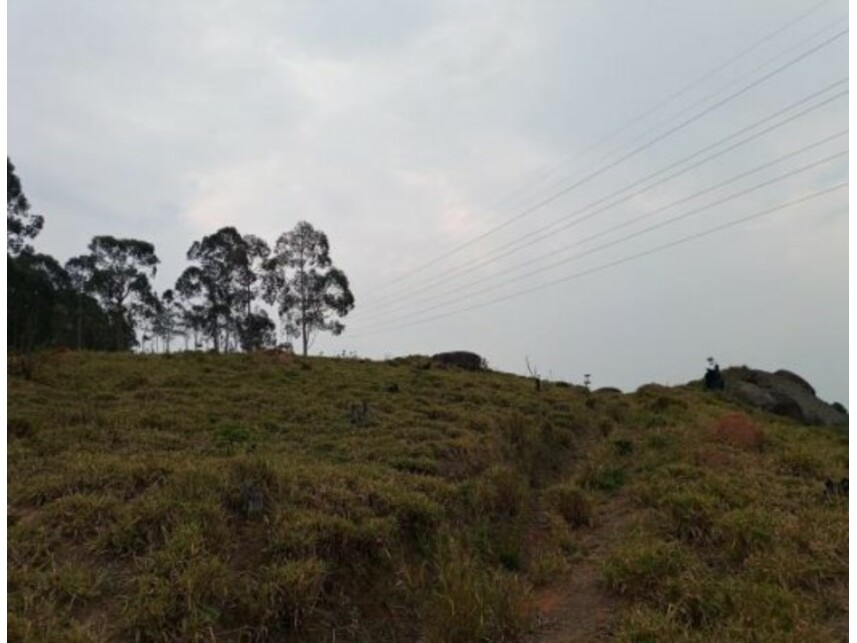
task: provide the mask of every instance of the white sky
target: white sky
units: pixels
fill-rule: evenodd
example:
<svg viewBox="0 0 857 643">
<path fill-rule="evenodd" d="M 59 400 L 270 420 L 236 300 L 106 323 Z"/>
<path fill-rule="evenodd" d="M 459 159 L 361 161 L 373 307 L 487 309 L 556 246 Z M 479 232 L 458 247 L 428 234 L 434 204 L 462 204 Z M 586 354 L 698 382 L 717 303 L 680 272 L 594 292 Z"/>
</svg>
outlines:
<svg viewBox="0 0 857 643">
<path fill-rule="evenodd" d="M 462 349 L 480 352 L 497 369 L 525 373 L 525 357 L 546 377 L 579 382 L 591 372 L 594 385 L 632 389 L 648 381 L 676 384 L 701 376 L 709 354 L 726 365 L 789 369 L 806 376 L 824 399 L 848 401 L 848 196 L 844 188 L 709 236 L 495 304 L 448 316 L 443 315 L 611 263 L 715 226 L 831 188 L 847 179 L 848 156 L 844 155 L 647 233 L 511 283 L 507 280 L 846 151 L 848 136 L 839 136 L 614 233 L 608 230 L 847 129 L 847 84 L 847 33 L 848 6 L 843 0 L 488 2 L 402 2 L 162 1 L 145 2 L 12 0 L 8 7 L 8 151 L 33 207 L 47 222 L 35 246 L 63 260 L 80 253 L 98 233 L 153 241 L 161 261 L 156 287 L 173 287 L 191 243 L 227 224 L 271 241 L 303 218 L 329 234 L 334 262 L 348 274 L 358 303 L 341 338 L 320 337 L 313 348 L 329 354 L 350 351 L 372 357 Z M 827 103 L 736 149 L 504 257 L 477 268 L 500 248 L 563 217 L 593 213 L 585 208 L 648 176 L 828 86 L 832 89 L 780 118 L 830 99 Z M 675 93 L 792 21 L 789 26 L 676 97 Z M 623 161 L 615 161 L 710 107 L 711 111 Z M 599 146 L 591 146 L 669 97 L 674 97 Z M 473 244 L 461 246 L 515 216 L 519 219 Z M 532 206 L 580 182 L 541 208 Z M 758 85 L 715 107 L 758 79 Z"/>
</svg>

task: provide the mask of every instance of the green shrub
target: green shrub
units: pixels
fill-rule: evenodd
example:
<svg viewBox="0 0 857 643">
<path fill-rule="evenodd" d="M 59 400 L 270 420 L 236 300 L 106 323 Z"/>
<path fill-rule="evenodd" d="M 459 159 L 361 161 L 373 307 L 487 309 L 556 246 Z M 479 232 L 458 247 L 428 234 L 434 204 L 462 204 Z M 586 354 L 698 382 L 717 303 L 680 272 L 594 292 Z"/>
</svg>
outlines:
<svg viewBox="0 0 857 643">
<path fill-rule="evenodd" d="M 619 643 L 654 643 L 687 641 L 686 633 L 683 627 L 677 622 L 673 613 L 646 605 L 635 605 L 630 607 L 621 619 L 613 639 Z"/>
<path fill-rule="evenodd" d="M 735 606 L 735 581 L 727 576 L 718 576 L 709 569 L 701 565 L 694 565 L 687 568 L 680 574 L 667 580 L 662 600 L 668 604 L 678 620 L 690 630 L 709 632 L 719 624 L 726 621 L 732 616 Z"/>
<path fill-rule="evenodd" d="M 424 494 L 411 493 L 409 494 L 397 494 L 392 501 L 395 518 L 404 541 L 409 544 L 415 544 L 424 548 L 433 537 L 442 517 L 442 511 L 440 506 Z"/>
<path fill-rule="evenodd" d="M 324 582 L 328 572 L 327 566 L 323 561 L 313 558 L 290 560 L 261 566 L 243 577 L 237 593 L 238 611 L 242 621 L 253 624 L 260 629 L 271 629 L 284 628 L 294 630 L 300 629 L 323 600 Z"/>
<path fill-rule="evenodd" d="M 259 518 L 272 512 L 275 501 L 281 494 L 279 476 L 269 462 L 257 456 L 242 456 L 231 463 L 225 494 L 225 503 L 227 507 L 237 514 L 246 518 Z"/>
<path fill-rule="evenodd" d="M 216 624 L 221 613 L 226 606 L 226 599 L 232 586 L 232 581 L 223 562 L 215 557 L 195 557 L 160 573 L 156 571 L 145 572 L 133 578 L 133 588 L 124 610 L 128 639 L 159 640 L 167 639 L 198 640 Z"/>
<path fill-rule="evenodd" d="M 525 478 L 513 468 L 508 467 L 493 467 L 480 477 L 475 488 L 473 503 L 478 518 L 475 528 L 475 539 L 478 550 L 488 559 L 499 563 L 509 570 L 517 570 L 521 567 L 523 540 L 531 492 Z"/>
<path fill-rule="evenodd" d="M 764 550 L 773 544 L 776 532 L 773 520 L 770 514 L 764 510 L 753 508 L 748 508 L 730 511 L 717 520 L 717 536 L 720 546 L 730 561 L 738 564 L 742 563 L 753 553 Z"/>
<path fill-rule="evenodd" d="M 515 411 L 504 417 L 499 423 L 497 428 L 500 436 L 506 444 L 506 450 L 511 460 L 529 472 L 531 468 L 539 445 L 539 430 L 535 422 L 522 413 Z"/>
<path fill-rule="evenodd" d="M 646 439 L 646 445 L 653 449 L 660 450 L 666 449 L 675 443 L 675 439 L 671 436 L 661 432 L 649 434 Z"/>
<path fill-rule="evenodd" d="M 580 479 L 580 483 L 583 488 L 611 492 L 618 491 L 626 483 L 626 473 L 620 468 L 603 464 L 601 465 L 587 465 L 582 472 Z"/>
<path fill-rule="evenodd" d="M 29 419 L 22 417 L 9 416 L 7 419 L 7 436 L 21 439 L 33 436 L 33 428 L 32 423 Z"/>
<path fill-rule="evenodd" d="M 710 542 L 714 518 L 717 508 L 711 498 L 703 494 L 692 491 L 680 491 L 678 492 L 670 493 L 663 498 L 660 505 L 667 515 L 672 533 L 681 540 L 694 544 L 705 544 Z"/>
<path fill-rule="evenodd" d="M 591 525 L 592 519 L 592 505 L 591 501 L 584 491 L 574 485 L 566 483 L 549 488 L 545 493 L 546 505 L 555 511 L 573 528 L 578 528 Z"/>
<path fill-rule="evenodd" d="M 250 433 L 246 428 L 236 425 L 225 425 L 217 429 L 214 434 L 214 440 L 216 445 L 230 454 L 232 454 L 236 446 L 248 443 L 251 437 Z"/>
<path fill-rule="evenodd" d="M 620 456 L 625 457 L 631 455 L 633 452 L 633 444 L 630 440 L 624 439 L 618 439 L 613 441 L 613 445 L 615 453 Z"/>
<path fill-rule="evenodd" d="M 619 545 L 607 557 L 602 565 L 602 575 L 608 588 L 622 596 L 639 600 L 651 600 L 664 592 L 670 579 L 678 576 L 688 566 L 688 556 L 678 544 L 655 540 L 631 540 Z"/>
<path fill-rule="evenodd" d="M 58 499 L 47 506 L 43 518 L 44 522 L 53 526 L 59 536 L 72 541 L 80 541 L 96 535 L 103 530 L 109 528 L 116 520 L 120 503 L 116 498 L 110 496 L 90 494 L 72 494 Z"/>
<path fill-rule="evenodd" d="M 806 477 L 823 478 L 825 470 L 825 464 L 817 454 L 805 447 L 790 447 L 786 451 L 780 458 L 781 471 L 794 476 Z"/>
<path fill-rule="evenodd" d="M 495 466 L 483 474 L 477 482 L 476 489 L 476 497 L 478 509 L 491 519 L 507 519 L 519 516 L 524 509 L 529 498 L 529 487 L 524 477 L 513 468 L 508 466 Z"/>
<path fill-rule="evenodd" d="M 449 538 L 441 543 L 434 560 L 434 581 L 421 610 L 423 637 L 428 643 L 472 643 L 478 641 L 495 641 L 516 640 L 529 626 L 532 616 L 529 597 L 529 588 L 512 573 L 487 568 L 474 553 L 457 540 Z"/>
</svg>

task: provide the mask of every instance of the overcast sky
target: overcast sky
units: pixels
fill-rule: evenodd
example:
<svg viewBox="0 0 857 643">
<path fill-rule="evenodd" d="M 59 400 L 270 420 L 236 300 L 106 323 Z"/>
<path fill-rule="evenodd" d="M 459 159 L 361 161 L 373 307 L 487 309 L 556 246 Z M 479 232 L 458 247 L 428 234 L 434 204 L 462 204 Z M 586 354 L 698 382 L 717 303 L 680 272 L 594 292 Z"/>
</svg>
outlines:
<svg viewBox="0 0 857 643">
<path fill-rule="evenodd" d="M 708 355 L 727 365 L 790 369 L 807 377 L 824 399 L 848 401 L 848 218 L 847 175 L 847 58 L 847 3 L 843 0 L 518 1 L 346 2 L 168 0 L 142 2 L 10 0 L 8 8 L 8 151 L 34 209 L 47 220 L 35 246 L 63 260 L 83 252 L 92 236 L 106 234 L 152 241 L 161 260 L 157 289 L 173 287 L 191 242 L 228 224 L 271 241 L 303 219 L 328 233 L 334 261 L 350 278 L 357 303 L 341 338 L 319 337 L 312 350 L 374 357 L 462 349 L 480 352 L 496 369 L 526 373 L 525 358 L 545 377 L 580 383 L 589 372 L 595 386 L 615 385 L 629 391 L 648 381 L 675 384 L 702 376 Z M 659 247 L 766 210 L 768 215 L 669 247 Z"/>
</svg>

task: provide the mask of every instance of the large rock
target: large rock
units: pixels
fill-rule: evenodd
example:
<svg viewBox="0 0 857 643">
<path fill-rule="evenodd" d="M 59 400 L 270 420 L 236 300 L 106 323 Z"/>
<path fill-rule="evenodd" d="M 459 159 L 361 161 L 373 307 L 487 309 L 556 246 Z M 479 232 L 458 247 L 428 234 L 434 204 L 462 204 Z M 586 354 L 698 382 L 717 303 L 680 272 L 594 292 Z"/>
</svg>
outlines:
<svg viewBox="0 0 857 643">
<path fill-rule="evenodd" d="M 808 382 L 798 375 L 790 371 L 783 369 L 775 371 L 774 375 L 788 380 L 799 386 L 815 397 L 816 391 Z"/>
<path fill-rule="evenodd" d="M 479 371 L 485 368 L 485 360 L 479 355 L 475 353 L 466 351 L 453 351 L 447 352 L 439 353 L 432 356 L 432 362 L 446 366 L 455 366 L 467 370 Z"/>
<path fill-rule="evenodd" d="M 813 388 L 803 378 L 789 371 L 780 370 L 773 373 L 744 367 L 734 367 L 723 371 L 726 397 L 781 416 L 787 417 L 804 424 L 832 426 L 848 424 L 848 415 L 840 405 L 831 405 L 818 398 Z"/>
</svg>

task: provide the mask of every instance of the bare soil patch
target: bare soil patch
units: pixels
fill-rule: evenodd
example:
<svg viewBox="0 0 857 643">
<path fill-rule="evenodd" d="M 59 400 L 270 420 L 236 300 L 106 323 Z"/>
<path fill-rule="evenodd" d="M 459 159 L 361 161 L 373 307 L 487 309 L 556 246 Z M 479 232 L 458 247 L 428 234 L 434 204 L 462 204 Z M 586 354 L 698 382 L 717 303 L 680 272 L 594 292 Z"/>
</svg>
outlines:
<svg viewBox="0 0 857 643">
<path fill-rule="evenodd" d="M 555 581 L 537 591 L 534 600 L 538 622 L 536 630 L 526 639 L 527 643 L 572 643 L 610 640 L 620 605 L 620 600 L 608 592 L 600 580 L 599 561 L 619 535 L 630 526 L 634 516 L 628 500 L 618 494 L 596 508 L 592 525 L 577 531 L 580 555 L 572 564 L 570 569 Z M 537 546 L 538 536 L 532 542 Z"/>
</svg>

